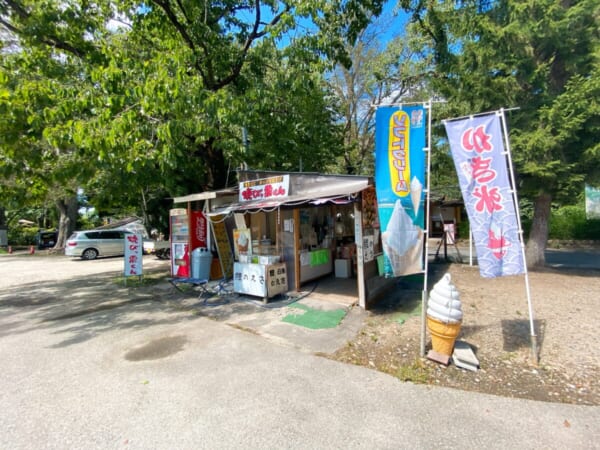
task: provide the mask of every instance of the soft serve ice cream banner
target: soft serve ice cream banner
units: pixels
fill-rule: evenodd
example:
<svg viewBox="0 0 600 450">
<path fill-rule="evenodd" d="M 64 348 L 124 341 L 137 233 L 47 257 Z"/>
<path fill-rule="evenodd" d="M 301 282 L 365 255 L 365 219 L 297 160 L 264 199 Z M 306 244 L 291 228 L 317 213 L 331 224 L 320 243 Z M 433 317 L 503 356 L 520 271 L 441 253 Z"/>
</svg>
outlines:
<svg viewBox="0 0 600 450">
<path fill-rule="evenodd" d="M 376 113 L 376 139 L 375 180 L 384 255 L 384 271 L 386 276 L 397 276 L 423 272 L 423 248 L 425 213 L 424 203 L 425 193 L 425 184 L 426 108 L 419 106 L 399 106 L 379 107 Z"/>
</svg>

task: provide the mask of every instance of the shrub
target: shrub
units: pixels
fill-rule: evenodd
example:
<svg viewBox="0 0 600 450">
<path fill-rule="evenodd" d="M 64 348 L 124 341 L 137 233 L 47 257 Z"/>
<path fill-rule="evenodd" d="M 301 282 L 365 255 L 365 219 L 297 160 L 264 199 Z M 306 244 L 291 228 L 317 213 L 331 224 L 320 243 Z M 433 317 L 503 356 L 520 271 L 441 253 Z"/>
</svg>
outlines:
<svg viewBox="0 0 600 450">
<path fill-rule="evenodd" d="M 552 212 L 550 219 L 549 238 L 565 240 L 565 239 L 584 240 L 595 240 L 600 239 L 600 220 L 587 220 L 584 206 L 572 205 L 558 208 Z"/>
<path fill-rule="evenodd" d="M 585 207 L 579 205 L 571 205 L 557 208 L 551 211 L 549 227 L 549 239 L 566 240 L 600 240 L 600 220 L 596 219 L 590 220 L 586 219 Z M 525 238 L 529 236 L 532 220 L 528 214 L 522 217 L 522 225 Z M 459 228 L 459 237 L 462 239 L 468 239 L 469 227 L 468 221 L 464 221 Z"/>
<path fill-rule="evenodd" d="M 7 234 L 8 242 L 11 245 L 36 245 L 36 238 L 39 228 L 37 227 L 10 227 Z"/>
</svg>

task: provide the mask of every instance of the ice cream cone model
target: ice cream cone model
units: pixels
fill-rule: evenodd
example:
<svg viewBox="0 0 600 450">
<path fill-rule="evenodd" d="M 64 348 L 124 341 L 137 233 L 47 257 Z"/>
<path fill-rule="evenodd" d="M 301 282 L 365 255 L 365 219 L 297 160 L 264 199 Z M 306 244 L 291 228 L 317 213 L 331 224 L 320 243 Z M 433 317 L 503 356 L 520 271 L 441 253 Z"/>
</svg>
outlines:
<svg viewBox="0 0 600 450">
<path fill-rule="evenodd" d="M 447 324 L 439 321 L 429 316 L 427 318 L 427 325 L 431 335 L 432 343 L 432 349 L 442 355 L 451 356 L 453 351 L 455 342 L 461 328 L 461 323 L 451 324 Z"/>
<path fill-rule="evenodd" d="M 455 287 L 451 282 L 450 274 L 446 274 L 439 282 L 434 285 L 429 297 L 427 312 L 427 325 L 432 337 L 432 348 L 434 352 L 448 357 L 452 355 L 454 344 L 460 331 L 463 317 L 461 303 L 459 294 Z"/>
</svg>

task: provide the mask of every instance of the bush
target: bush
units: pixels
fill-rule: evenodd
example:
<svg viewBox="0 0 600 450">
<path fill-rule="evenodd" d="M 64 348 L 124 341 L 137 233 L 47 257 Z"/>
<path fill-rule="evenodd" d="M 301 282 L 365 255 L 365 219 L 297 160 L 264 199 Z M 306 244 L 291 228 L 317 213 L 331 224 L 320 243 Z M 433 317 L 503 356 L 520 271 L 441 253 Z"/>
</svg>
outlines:
<svg viewBox="0 0 600 450">
<path fill-rule="evenodd" d="M 36 245 L 36 238 L 39 228 L 37 227 L 13 227 L 9 229 L 7 235 L 9 245 L 19 245 L 23 246 L 30 245 Z"/>
<path fill-rule="evenodd" d="M 585 207 L 578 205 L 560 207 L 551 211 L 549 227 L 549 239 L 564 240 L 600 240 L 600 219 L 590 220 L 586 219 Z M 522 219 L 522 226 L 525 238 L 529 236 L 532 220 L 527 214 Z M 468 239 L 469 228 L 468 221 L 464 221 L 459 228 L 459 238 L 464 239 Z"/>
<path fill-rule="evenodd" d="M 567 240 L 571 239 L 576 240 L 596 240 L 600 239 L 600 220 L 587 220 L 584 206 L 574 205 L 572 206 L 564 206 L 552 212 L 550 217 L 549 238 L 554 239 Z"/>
</svg>

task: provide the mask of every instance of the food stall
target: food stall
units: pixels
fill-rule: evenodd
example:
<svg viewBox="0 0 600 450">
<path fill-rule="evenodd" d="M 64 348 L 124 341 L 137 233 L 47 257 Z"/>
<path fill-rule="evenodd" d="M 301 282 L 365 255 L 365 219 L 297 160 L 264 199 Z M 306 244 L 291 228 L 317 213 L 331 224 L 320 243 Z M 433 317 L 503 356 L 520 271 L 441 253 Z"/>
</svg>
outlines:
<svg viewBox="0 0 600 450">
<path fill-rule="evenodd" d="M 378 257 L 382 250 L 377 218 L 373 183 L 371 177 L 243 170 L 238 172 L 238 185 L 233 195 L 234 188 L 176 198 L 175 202 L 203 199 L 205 213 L 212 231 L 216 226 L 227 231 L 228 244 L 220 247 L 219 260 L 229 259 L 235 293 L 260 297 L 265 301 L 284 292 L 301 291 L 302 285 L 324 277 L 355 279 L 358 304 L 364 307 L 388 281 L 378 276 Z"/>
</svg>

